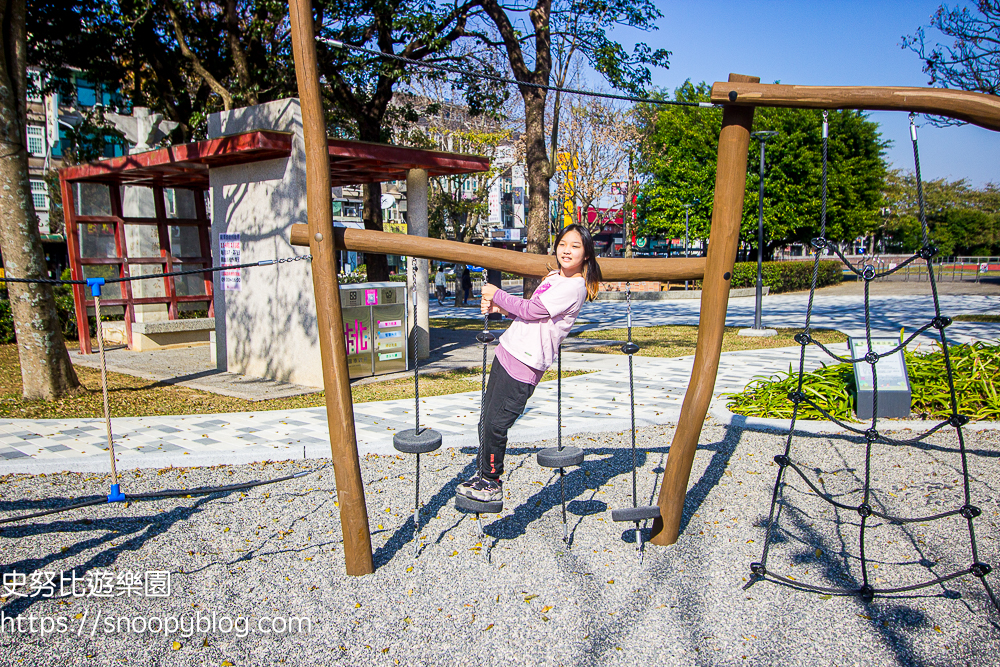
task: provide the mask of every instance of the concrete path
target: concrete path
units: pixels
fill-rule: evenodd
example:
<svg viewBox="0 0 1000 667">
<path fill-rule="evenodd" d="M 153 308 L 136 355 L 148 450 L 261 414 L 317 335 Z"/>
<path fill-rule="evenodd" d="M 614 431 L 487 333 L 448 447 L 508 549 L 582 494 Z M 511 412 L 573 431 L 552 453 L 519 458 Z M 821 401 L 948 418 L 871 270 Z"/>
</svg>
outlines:
<svg viewBox="0 0 1000 667">
<path fill-rule="evenodd" d="M 330 455 L 325 407 L 294 410 L 204 415 L 121 418 L 112 420 L 118 468 L 205 465 L 307 457 L 316 458 Z M 109 466 L 104 424 L 102 419 L 76 419 L 68 420 L 0 420 L 0 469 L 4 472 L 43 472 L 65 470 L 106 470 Z M 623 431 L 630 427 L 628 362 L 625 356 L 564 352 L 563 368 L 595 371 L 563 380 L 563 433 Z M 634 358 L 634 376 L 637 426 L 676 423 L 693 362 L 693 356 L 668 359 Z M 476 447 L 481 382 L 475 377 L 467 392 L 421 399 L 421 424 L 440 430 L 448 447 Z M 414 407 L 412 399 L 356 404 L 354 414 L 361 453 L 391 453 L 393 433 L 413 427 Z M 741 390 L 753 377 L 783 371 L 798 360 L 798 347 L 723 354 L 715 394 Z M 527 442 L 556 437 L 556 382 L 541 383 L 510 434 L 512 442 Z M 823 359 L 818 349 L 809 355 L 808 367 L 817 367 Z"/>
<path fill-rule="evenodd" d="M 310 408 L 290 411 L 114 419 L 113 424 L 119 467 L 183 466 L 328 456 L 329 450 L 325 408 Z M 105 470 L 109 466 L 103 423 L 100 419 L 67 420 L 0 420 L 0 470 L 7 472 L 37 472 L 59 470 Z M 597 372 L 564 380 L 563 433 L 623 431 L 629 428 L 628 371 L 626 357 L 565 352 L 563 366 Z M 635 358 L 636 422 L 640 425 L 676 423 L 694 357 L 672 359 Z M 425 399 L 421 402 L 422 424 L 443 432 L 446 446 L 476 446 L 480 382 L 472 380 L 468 392 Z M 355 414 L 360 452 L 389 453 L 393 432 L 413 427 L 413 401 L 400 400 L 355 405 Z M 785 371 L 798 360 L 798 347 L 723 354 L 714 394 L 739 391 L 755 376 Z M 872 329 L 894 334 L 902 327 L 911 331 L 934 316 L 930 295 L 873 295 Z M 556 435 L 556 383 L 541 384 L 511 432 L 511 442 L 535 441 Z M 844 294 L 816 299 L 812 325 L 857 334 L 864 332 L 863 296 Z M 634 325 L 697 324 L 698 301 L 634 302 Z M 806 305 L 805 294 L 770 296 L 765 301 L 765 325 L 787 327 L 802 327 Z M 971 295 L 942 294 L 943 313 L 1000 312 L 1000 295 L 985 294 Z M 581 315 L 581 327 L 590 329 L 623 326 L 623 303 L 588 303 Z M 956 322 L 949 329 L 951 341 L 990 340 L 1000 337 L 1000 324 Z M 753 321 L 753 298 L 731 299 L 727 324 L 746 327 Z M 445 344 L 440 363 L 474 365 L 479 360 L 457 339 Z M 432 317 L 468 317 L 470 310 L 432 305 Z M 820 351 L 809 348 L 807 367 L 814 368 L 826 360 Z M 934 338 L 922 337 L 916 344 L 928 345 Z"/>
<path fill-rule="evenodd" d="M 871 298 L 871 325 L 873 330 L 884 333 L 898 334 L 900 327 L 912 332 L 935 317 L 931 295 L 874 294 Z M 865 329 L 864 295 L 841 294 L 835 296 L 817 295 L 813 308 L 812 327 L 837 329 L 851 335 L 862 335 Z M 633 326 L 676 325 L 697 325 L 700 311 L 700 300 L 672 300 L 668 301 L 633 301 Z M 772 327 L 803 327 L 808 303 L 808 293 L 769 296 L 763 300 L 763 324 Z M 577 329 L 624 328 L 627 308 L 620 302 L 590 302 L 585 305 L 579 317 Z M 941 294 L 942 313 L 949 316 L 977 313 L 1000 313 L 1000 294 Z M 972 340 L 992 340 L 1000 337 L 1000 323 L 955 322 L 948 330 L 949 339 L 961 342 Z M 755 301 L 753 297 L 729 299 L 726 326 L 747 327 L 753 324 Z M 430 317 L 470 318 L 469 310 L 433 304 Z"/>
</svg>

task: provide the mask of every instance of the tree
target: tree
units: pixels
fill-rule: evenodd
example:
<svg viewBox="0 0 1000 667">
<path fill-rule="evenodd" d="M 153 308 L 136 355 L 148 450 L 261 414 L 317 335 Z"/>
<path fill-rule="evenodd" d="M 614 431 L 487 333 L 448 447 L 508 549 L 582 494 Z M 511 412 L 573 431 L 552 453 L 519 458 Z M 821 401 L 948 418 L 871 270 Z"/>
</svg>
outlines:
<svg viewBox="0 0 1000 667">
<path fill-rule="evenodd" d="M 52 81 L 67 80 L 70 67 L 86 71 L 90 77 L 117 86 L 132 106 L 147 106 L 180 123 L 181 140 L 204 136 L 208 114 L 246 104 L 256 104 L 295 95 L 286 1 L 278 0 L 70 0 L 62 4 L 31 0 L 32 62 L 58 74 Z M 392 141 L 393 114 L 401 113 L 403 119 L 416 119 L 405 107 L 391 107 L 394 91 L 414 77 L 414 68 L 385 56 L 474 64 L 465 53 L 452 49 L 477 5 L 461 0 L 421 2 L 414 0 L 313 0 L 313 10 L 319 40 L 318 57 L 331 134 L 377 142 Z M 473 110 L 483 109 L 501 97 L 492 85 L 468 76 L 461 82 Z M 366 186 L 363 218 L 367 229 L 382 229 L 379 187 Z M 388 267 L 384 255 L 370 255 L 366 260 L 371 280 L 388 279 Z M 363 53 L 334 46 L 334 42 L 364 47 L 386 55 Z"/>
<path fill-rule="evenodd" d="M 667 107 L 654 111 L 647 108 L 648 133 L 641 168 L 651 177 L 641 200 L 640 217 L 647 232 L 676 237 L 684 235 L 684 205 L 691 203 L 693 239 L 707 237 L 713 196 L 722 110 L 685 107 Z M 807 242 L 819 233 L 821 202 L 822 142 L 821 132 L 822 114 L 817 110 L 762 108 L 755 113 L 754 130 L 775 130 L 779 134 L 768 141 L 765 183 L 764 228 L 768 246 L 765 253 L 792 242 Z M 860 112 L 847 110 L 829 112 L 827 239 L 848 242 L 876 227 L 881 221 L 882 192 L 886 171 L 883 152 L 887 144 L 880 136 L 877 125 Z M 750 160 L 740 239 L 756 247 L 759 175 L 757 160 Z M 706 101 L 709 85 L 686 83 L 674 93 L 677 100 Z"/>
<path fill-rule="evenodd" d="M 637 44 L 631 55 L 606 33 L 612 28 L 626 26 L 648 31 L 655 29 L 654 21 L 662 16 L 651 0 L 627 0 L 584 2 L 577 0 L 540 0 L 524 5 L 509 5 L 497 0 L 477 0 L 489 19 L 490 25 L 481 29 L 470 28 L 465 32 L 490 49 L 501 49 L 506 57 L 524 104 L 526 160 L 529 197 L 527 251 L 544 255 L 548 250 L 550 180 L 556 171 L 555 158 L 558 150 L 559 92 L 556 93 L 549 143 L 546 147 L 546 111 L 547 91 L 536 86 L 563 85 L 569 72 L 574 55 L 579 54 L 616 89 L 640 95 L 650 80 L 649 65 L 667 66 L 669 51 L 661 49 L 652 52 L 644 43 Z M 530 296 L 539 281 L 525 279 L 525 295 Z"/>
<path fill-rule="evenodd" d="M 19 278 L 46 278 L 48 273 L 29 187 L 26 136 L 27 102 L 27 76 L 26 11 L 25 0 L 0 0 L 0 43 L 0 143 L 3 147 L 0 157 L 0 247 L 7 276 Z M 29 399 L 55 399 L 78 388 L 79 382 L 69 358 L 50 285 L 7 282 L 14 319 L 22 377 L 23 396 Z"/>
<path fill-rule="evenodd" d="M 579 214 L 578 219 L 594 232 L 601 230 L 605 223 L 616 219 L 618 211 L 609 208 L 610 214 L 596 213 L 594 220 L 590 220 L 588 211 L 615 194 L 623 197 L 621 214 L 625 215 L 635 193 L 634 178 L 630 173 L 630 159 L 637 148 L 640 135 L 633 109 L 599 98 L 586 98 L 570 103 L 566 124 L 562 132 L 561 151 L 572 157 L 572 184 L 567 183 L 568 172 L 562 168 L 556 172 L 557 189 L 561 199 L 570 198 Z M 625 185 L 621 192 L 612 193 L 612 183 Z"/>
<path fill-rule="evenodd" d="M 402 114 L 402 120 L 415 121 L 418 115 L 412 107 L 391 105 L 396 87 L 411 80 L 415 73 L 402 63 L 387 56 L 399 56 L 413 60 L 443 61 L 470 66 L 474 63 L 467 54 L 453 49 L 454 44 L 464 36 L 466 23 L 477 7 L 471 2 L 457 0 L 438 3 L 401 0 L 374 2 L 367 0 L 323 0 L 317 10 L 320 42 L 318 52 L 320 74 L 329 87 L 324 92 L 334 112 L 333 122 L 364 141 L 386 142 L 391 140 L 391 127 L 400 120 L 392 114 Z M 470 78 L 463 82 L 470 108 L 475 112 L 503 99 L 492 86 Z M 366 229 L 382 230 L 381 189 L 376 185 L 365 185 L 363 217 Z M 369 280 L 388 280 L 388 265 L 384 255 L 368 255 L 366 261 Z M 379 55 L 358 52 L 329 45 L 323 38 L 379 51 Z M 439 77 L 444 75 L 423 73 L 419 76 Z"/>
<path fill-rule="evenodd" d="M 1000 188 L 991 182 L 981 189 L 973 188 L 964 178 L 952 182 L 942 178 L 923 182 L 925 212 L 929 229 L 929 237 L 938 250 L 940 256 L 1000 254 Z M 888 252 L 912 253 L 921 247 L 922 239 L 916 183 L 914 173 L 893 169 L 888 175 L 885 190 L 884 222 L 877 232 L 877 244 Z"/>
<path fill-rule="evenodd" d="M 924 62 L 923 71 L 930 77 L 929 85 L 1000 95 L 1000 3 L 995 0 L 975 0 L 974 8 L 940 6 L 931 17 L 930 26 L 952 40 L 951 46 L 939 44 L 928 46 L 924 27 L 918 28 L 915 35 L 903 37 L 903 47 L 916 53 Z"/>
</svg>

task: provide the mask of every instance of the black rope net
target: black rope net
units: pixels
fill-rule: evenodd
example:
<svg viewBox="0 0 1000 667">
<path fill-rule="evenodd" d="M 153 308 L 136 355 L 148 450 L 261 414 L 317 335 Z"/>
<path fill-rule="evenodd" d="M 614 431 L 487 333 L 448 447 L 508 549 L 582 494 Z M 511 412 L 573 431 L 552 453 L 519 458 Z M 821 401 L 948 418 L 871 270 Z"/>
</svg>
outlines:
<svg viewBox="0 0 1000 667">
<path fill-rule="evenodd" d="M 986 577 L 993 568 L 981 559 L 974 523 L 982 511 L 972 503 L 968 457 L 963 427 L 970 419 L 959 412 L 946 329 L 952 319 L 942 314 L 933 265 L 936 249 L 929 238 L 921 176 L 916 129 L 911 113 L 910 122 L 923 246 L 905 261 L 888 270 L 879 272 L 870 264 L 859 266 L 852 264 L 826 236 L 827 202 L 828 113 L 823 112 L 821 229 L 819 236 L 811 241 L 814 252 L 814 265 L 803 331 L 794 337 L 800 348 L 797 387 L 787 395 L 793 406 L 790 426 L 783 453 L 774 457 L 778 470 L 773 488 L 761 559 L 750 566 L 752 576 L 743 589 L 763 580 L 770 580 L 805 590 L 834 595 L 855 595 L 868 602 L 878 595 L 900 594 L 926 588 L 971 574 L 980 580 L 990 601 L 999 612 L 1000 604 Z M 857 513 L 859 520 L 857 561 L 860 565 L 860 588 L 826 586 L 809 583 L 799 577 L 772 572 L 768 567 L 769 551 L 778 540 L 782 508 L 792 505 L 785 499 L 789 471 L 801 479 L 816 498 L 838 509 Z M 872 452 L 875 445 L 912 446 L 947 427 L 955 428 L 958 447 L 962 488 L 961 503 L 929 516 L 898 516 L 879 510 L 873 501 Z M 877 361 L 902 349 L 915 338 L 932 328 L 938 330 L 950 395 L 951 416 L 909 439 L 896 439 L 879 432 Z M 967 524 L 970 555 L 967 566 L 911 585 L 876 587 L 879 579 L 872 571 L 879 566 L 865 550 L 871 547 L 872 522 L 878 518 L 890 525 L 923 524 L 956 516 Z M 834 252 L 849 270 L 864 281 L 864 295 L 866 354 L 857 358 L 838 355 L 811 337 L 811 323 L 820 259 L 823 248 Z M 863 437 L 865 446 L 863 476 L 859 503 L 855 505 L 836 499 L 843 496 L 826 491 L 819 469 L 810 468 L 793 456 L 792 445 L 799 408 L 807 404 L 844 429 Z M 870 285 L 872 281 L 890 275 L 919 260 L 926 263 L 935 316 L 894 348 L 876 353 L 872 343 Z M 814 345 L 838 362 L 867 363 L 871 366 L 873 407 L 870 427 L 860 428 L 838 419 L 815 402 L 804 391 L 806 347 Z M 857 497 L 857 491 L 845 495 Z"/>
</svg>

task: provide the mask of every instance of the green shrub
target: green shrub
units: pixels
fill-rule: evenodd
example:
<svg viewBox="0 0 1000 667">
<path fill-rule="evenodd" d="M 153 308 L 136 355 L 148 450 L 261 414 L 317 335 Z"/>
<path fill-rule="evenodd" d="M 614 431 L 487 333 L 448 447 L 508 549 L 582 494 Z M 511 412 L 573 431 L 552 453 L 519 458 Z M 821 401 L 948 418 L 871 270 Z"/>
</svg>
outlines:
<svg viewBox="0 0 1000 667">
<path fill-rule="evenodd" d="M 949 347 L 959 414 L 974 420 L 1000 420 L 1000 394 L 995 385 L 995 378 L 1000 376 L 1000 344 L 975 343 Z M 943 352 L 938 344 L 938 350 L 924 353 L 904 352 L 908 376 L 911 384 L 911 411 L 913 415 L 927 419 L 947 419 L 952 413 L 949 388 Z M 797 387 L 798 373 L 790 366 L 788 372 L 753 380 L 742 392 L 724 395 L 732 412 L 748 416 L 787 419 L 791 417 L 793 405 L 787 395 Z M 850 364 L 841 363 L 804 374 L 803 391 L 808 398 L 839 420 L 855 421 L 856 393 L 853 370 Z M 827 419 L 823 414 L 804 402 L 799 409 L 799 417 L 805 419 Z"/>
<path fill-rule="evenodd" d="M 762 273 L 763 284 L 770 288 L 770 293 L 780 293 L 810 289 L 814 262 L 810 261 L 793 261 L 789 262 L 763 262 Z M 820 260 L 817 278 L 817 288 L 840 283 L 843 278 L 841 262 L 832 260 Z M 755 286 L 757 266 L 756 262 L 735 263 L 731 284 L 731 288 L 749 288 Z"/>
</svg>

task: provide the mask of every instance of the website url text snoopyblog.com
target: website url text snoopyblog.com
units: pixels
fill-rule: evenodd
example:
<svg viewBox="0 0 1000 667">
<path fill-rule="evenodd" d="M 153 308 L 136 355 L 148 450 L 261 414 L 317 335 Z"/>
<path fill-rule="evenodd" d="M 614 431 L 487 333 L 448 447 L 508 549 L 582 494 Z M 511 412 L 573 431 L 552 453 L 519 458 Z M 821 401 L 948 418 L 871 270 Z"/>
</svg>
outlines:
<svg viewBox="0 0 1000 667">
<path fill-rule="evenodd" d="M 308 634 L 312 628 L 312 620 L 307 617 L 277 617 L 265 616 L 255 619 L 247 616 L 220 614 L 200 610 L 192 614 L 169 615 L 125 616 L 102 614 L 100 609 L 82 611 L 74 616 L 28 614 L 9 616 L 0 611 L 0 634 L 29 634 L 44 637 L 55 635 L 70 635 L 94 637 L 101 635 L 126 634 L 174 636 L 188 638 L 196 634 L 213 634 L 218 633 L 240 637 L 245 637 L 251 634 L 267 635 Z"/>
</svg>

